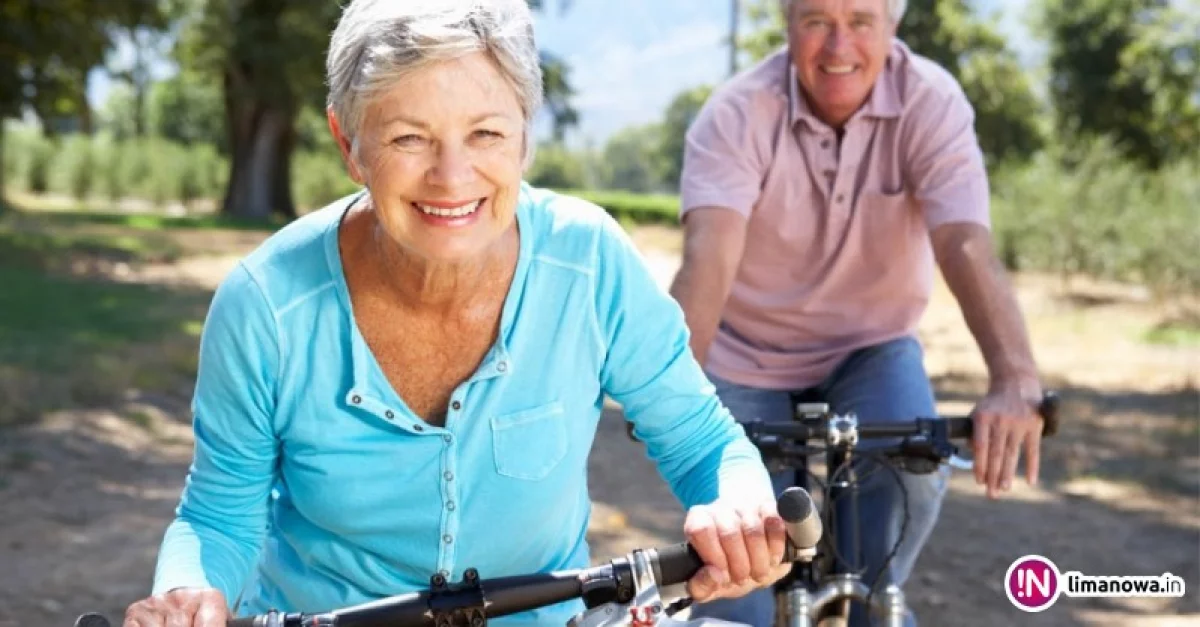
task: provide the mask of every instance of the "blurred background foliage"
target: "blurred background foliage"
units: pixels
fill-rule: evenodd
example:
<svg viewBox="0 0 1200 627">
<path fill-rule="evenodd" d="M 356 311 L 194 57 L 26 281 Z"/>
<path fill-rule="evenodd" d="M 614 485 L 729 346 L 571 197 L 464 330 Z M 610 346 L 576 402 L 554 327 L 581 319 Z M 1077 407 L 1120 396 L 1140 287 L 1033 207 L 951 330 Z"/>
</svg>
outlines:
<svg viewBox="0 0 1200 627">
<path fill-rule="evenodd" d="M 292 217 L 354 191 L 328 134 L 323 113 L 323 55 L 340 3 L 327 0 L 55 0 L 1 0 L 0 9 L 0 139 L 0 190 L 63 195 L 110 206 L 169 206 L 185 212 L 213 211 L 240 218 Z M 1028 20 L 1047 48 L 1043 66 L 1024 66 L 994 20 L 977 14 L 967 0 L 911 0 L 899 36 L 917 52 L 935 60 L 959 79 L 976 112 L 976 127 L 992 178 L 994 223 L 1008 267 L 1142 282 L 1160 293 L 1200 291 L 1200 115 L 1200 8 L 1196 0 L 1030 0 Z M 654 123 L 618 131 L 601 145 L 570 141 L 579 119 L 569 64 L 544 53 L 547 134 L 526 177 L 532 184 L 577 192 L 629 220 L 674 223 L 686 130 L 716 85 L 696 85 L 678 94 Z M 733 0 L 731 71 L 741 70 L 785 44 L 776 0 Z M 84 92 L 86 74 L 99 66 L 120 82 L 93 112 Z M 171 58 L 179 72 L 161 79 L 150 72 L 155 55 Z M 530 2 L 536 11 L 571 11 L 569 1 Z M 119 40 L 133 46 L 132 60 L 112 54 Z"/>
</svg>

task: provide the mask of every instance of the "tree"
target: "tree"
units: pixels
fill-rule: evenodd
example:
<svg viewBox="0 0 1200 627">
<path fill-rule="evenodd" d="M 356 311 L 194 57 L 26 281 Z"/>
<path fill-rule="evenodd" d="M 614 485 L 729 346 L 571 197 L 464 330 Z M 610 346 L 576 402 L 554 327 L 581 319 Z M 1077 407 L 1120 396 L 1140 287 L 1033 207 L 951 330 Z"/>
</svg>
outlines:
<svg viewBox="0 0 1200 627">
<path fill-rule="evenodd" d="M 135 17 L 133 23 L 121 25 L 118 30 L 122 37 L 131 44 L 133 55 L 128 64 L 118 65 L 116 61 L 110 61 L 108 69 L 110 75 L 125 82 L 130 88 L 133 95 L 130 116 L 134 124 L 133 134 L 137 137 L 146 136 L 148 115 L 147 102 L 152 87 L 151 58 L 158 48 L 167 41 L 165 34 L 150 29 L 143 25 L 140 17 Z"/>
<path fill-rule="evenodd" d="M 659 129 L 658 161 L 662 168 L 661 180 L 671 188 L 677 188 L 679 183 L 682 170 L 686 136 L 688 130 L 703 105 L 711 94 L 711 86 L 703 85 L 685 91 L 677 95 L 672 101 L 665 112 L 663 121 Z"/>
<path fill-rule="evenodd" d="M 339 12 L 339 4 L 325 0 L 192 0 L 180 6 L 180 16 L 185 23 L 175 53 L 182 67 L 219 84 L 223 99 L 224 121 L 230 169 L 222 206 L 223 213 L 245 217 L 263 218 L 275 214 L 291 217 L 296 214 L 290 183 L 292 154 L 296 140 L 296 119 L 303 105 L 323 108 L 324 84 L 322 57 Z"/>
<path fill-rule="evenodd" d="M 540 63 L 543 76 L 543 86 L 545 109 L 551 117 L 553 143 L 561 143 L 568 128 L 577 127 L 579 120 L 578 112 L 571 103 L 571 98 L 576 94 L 569 80 L 569 66 L 561 58 L 543 50 L 540 54 Z M 535 11 L 547 11 L 549 3 L 541 0 L 527 0 L 528 5 Z M 569 10 L 573 0 L 558 0 L 557 4 L 559 13 Z"/>
<path fill-rule="evenodd" d="M 746 5 L 746 34 L 738 38 L 738 49 L 753 62 L 764 58 L 786 44 L 786 26 L 777 0 L 755 0 Z"/>
<path fill-rule="evenodd" d="M 1058 126 L 1081 142 L 1104 134 L 1113 137 L 1123 153 L 1148 167 L 1157 168 L 1173 158 L 1194 150 L 1200 138 L 1200 51 L 1200 12 L 1185 12 L 1168 0 L 1095 0 L 1081 1 L 1045 0 L 1039 25 L 1050 42 L 1049 62 L 1051 74 L 1050 93 L 1054 103 Z"/>
<path fill-rule="evenodd" d="M 103 3 L 84 0 L 41 0 L 37 2 L 0 2 L 0 119 L 21 115 L 25 109 L 32 110 L 43 122 L 44 129 L 52 133 L 63 126 L 66 119 L 73 119 L 75 127 L 90 132 L 91 114 L 84 91 L 88 71 L 103 61 L 104 52 L 111 48 L 113 29 L 139 12 L 151 13 L 158 0 L 109 0 Z M 3 139 L 0 135 L 0 153 Z"/>
<path fill-rule="evenodd" d="M 291 156 L 298 140 L 297 119 L 303 108 L 312 107 L 323 112 L 325 93 L 323 56 L 340 11 L 340 3 L 327 0 L 192 0 L 181 7 L 180 16 L 194 15 L 184 29 L 177 53 L 181 65 L 218 80 L 223 94 L 230 172 L 222 209 L 227 214 L 260 218 L 275 213 L 290 217 L 296 214 L 290 183 Z M 560 62 L 547 73 L 547 106 L 562 129 L 570 125 L 574 112 L 568 104 L 571 93 L 565 65 Z M 536 8 L 541 8 L 542 2 L 530 2 Z"/>
<path fill-rule="evenodd" d="M 662 129 L 656 124 L 637 127 L 629 127 L 614 134 L 605 145 L 602 156 L 601 186 L 606 189 L 617 189 L 641 193 L 657 191 L 662 188 L 662 177 L 663 167 L 660 150 L 657 141 Z"/>
<path fill-rule="evenodd" d="M 573 152 L 559 142 L 555 141 L 538 147 L 534 161 L 526 177 L 530 185 L 555 189 L 584 189 L 587 185 L 586 160 L 591 156 L 585 152 Z"/>
<path fill-rule="evenodd" d="M 564 61 L 549 53 L 541 52 L 540 59 L 543 76 L 543 89 L 545 109 L 551 116 L 552 131 L 554 142 L 559 144 L 563 141 L 566 129 L 578 126 L 579 114 L 570 101 L 575 92 L 569 81 L 569 68 Z"/>
<path fill-rule="evenodd" d="M 904 19 L 897 34 L 911 49 L 944 67 L 959 81 L 976 114 L 975 128 L 982 149 L 991 165 L 1014 160 L 1025 161 L 1045 144 L 1038 122 L 1043 116 L 1042 105 L 1034 95 L 1028 77 L 995 25 L 977 17 L 966 0 L 910 0 Z"/>
<path fill-rule="evenodd" d="M 155 83 L 150 90 L 148 99 L 147 122 L 154 135 L 185 144 L 204 144 L 214 146 L 221 154 L 228 154 L 228 139 L 225 130 L 225 116 L 223 96 L 219 85 L 187 69 L 170 78 Z"/>
</svg>

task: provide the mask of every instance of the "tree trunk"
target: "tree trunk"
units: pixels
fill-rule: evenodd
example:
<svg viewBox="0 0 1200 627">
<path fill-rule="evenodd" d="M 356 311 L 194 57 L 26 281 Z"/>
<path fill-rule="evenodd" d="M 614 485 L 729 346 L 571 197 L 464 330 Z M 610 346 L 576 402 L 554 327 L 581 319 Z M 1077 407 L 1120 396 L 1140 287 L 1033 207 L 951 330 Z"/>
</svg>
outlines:
<svg viewBox="0 0 1200 627">
<path fill-rule="evenodd" d="M 275 99 L 270 101 L 259 98 L 246 84 L 253 78 L 228 68 L 225 73 L 226 112 L 230 138 L 231 167 L 222 212 L 233 216 L 264 219 L 276 213 L 289 218 L 296 216 L 290 185 L 290 161 L 295 142 L 295 105 Z"/>
<path fill-rule="evenodd" d="M 129 37 L 134 49 L 134 62 L 130 73 L 131 79 L 131 85 L 134 91 L 134 109 L 135 137 L 140 139 L 146 136 L 146 103 L 148 87 L 149 71 L 145 53 L 145 44 L 138 35 L 137 26 L 130 26 L 128 32 Z"/>
<path fill-rule="evenodd" d="M 5 171 L 3 159 L 4 155 L 4 122 L 2 117 L 0 117 L 0 216 L 5 212 L 7 204 L 5 196 Z"/>
<path fill-rule="evenodd" d="M 91 137 L 94 131 L 93 117 L 91 107 L 87 99 L 86 93 L 86 89 L 80 89 L 77 95 L 77 103 L 78 117 L 80 126 L 79 131 L 86 136 Z M 86 85 L 86 72 L 84 82 Z"/>
<path fill-rule="evenodd" d="M 739 22 L 741 11 L 741 4 L 740 0 L 731 0 L 731 14 L 729 43 L 730 47 L 729 54 L 729 65 L 728 72 L 730 76 L 736 75 L 738 68 L 738 59 L 739 43 L 738 38 Z"/>
</svg>

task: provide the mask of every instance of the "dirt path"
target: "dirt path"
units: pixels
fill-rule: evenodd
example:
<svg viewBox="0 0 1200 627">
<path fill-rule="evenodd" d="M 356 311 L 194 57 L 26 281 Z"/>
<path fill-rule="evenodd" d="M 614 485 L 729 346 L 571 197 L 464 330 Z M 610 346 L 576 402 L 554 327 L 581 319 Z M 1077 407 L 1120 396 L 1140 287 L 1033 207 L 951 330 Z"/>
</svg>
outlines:
<svg viewBox="0 0 1200 627">
<path fill-rule="evenodd" d="M 1046 480 L 1036 489 L 1021 484 L 1013 496 L 997 502 L 986 501 L 967 476 L 956 476 L 938 527 L 906 592 L 925 625 L 1154 625 L 1195 624 L 1200 617 L 1200 418 L 1200 350 L 1142 345 L 1122 330 L 1154 320 L 1155 307 L 1125 293 L 1085 305 L 1054 298 L 1052 282 L 1030 279 L 1019 282 L 1022 303 L 1031 319 L 1039 356 L 1055 384 L 1063 389 L 1073 418 L 1057 441 L 1046 446 Z M 98 610 L 116 618 L 149 588 L 158 541 L 175 505 L 192 449 L 185 396 L 131 394 L 123 404 L 107 410 L 58 412 L 31 426 L 0 431 L 0 596 L 0 627 L 63 626 L 84 610 Z M 606 410 L 591 461 L 594 514 L 591 538 L 597 560 L 639 546 L 678 541 L 682 514 L 638 445 L 626 440 L 618 409 Z M 1030 552 L 1049 556 L 1062 568 L 1091 574 L 1180 574 L 1187 580 L 1187 598 L 1152 601 L 1063 599 L 1043 614 L 1023 614 L 1009 604 L 998 582 L 1011 561 Z M 982 388 L 981 364 L 948 295 L 941 289 L 921 330 L 945 411 L 962 411 Z M 122 280 L 211 288 L 237 259 L 229 254 L 120 271 Z M 664 285 L 676 268 L 677 233 L 648 228 L 636 237 Z"/>
</svg>

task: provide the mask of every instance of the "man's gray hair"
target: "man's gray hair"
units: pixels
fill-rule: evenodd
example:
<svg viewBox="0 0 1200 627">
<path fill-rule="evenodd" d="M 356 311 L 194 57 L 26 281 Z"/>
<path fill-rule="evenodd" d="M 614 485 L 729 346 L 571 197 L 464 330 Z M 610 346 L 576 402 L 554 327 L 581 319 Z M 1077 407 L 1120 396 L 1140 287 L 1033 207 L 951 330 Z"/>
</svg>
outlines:
<svg viewBox="0 0 1200 627">
<path fill-rule="evenodd" d="M 532 17 L 525 0 L 353 0 L 345 9 L 332 35 L 326 63 L 328 90 L 327 102 L 354 146 L 369 101 L 412 72 L 434 63 L 482 51 L 493 59 L 501 73 L 514 89 L 526 121 L 525 152 L 527 162 L 532 159 L 531 141 L 533 121 L 543 99 L 542 74 L 533 32 Z"/>
<path fill-rule="evenodd" d="M 906 10 L 907 0 L 885 0 L 888 15 L 894 24 L 899 24 Z M 795 0 L 779 0 L 781 9 L 785 18 L 790 16 L 790 9 Z"/>
</svg>

